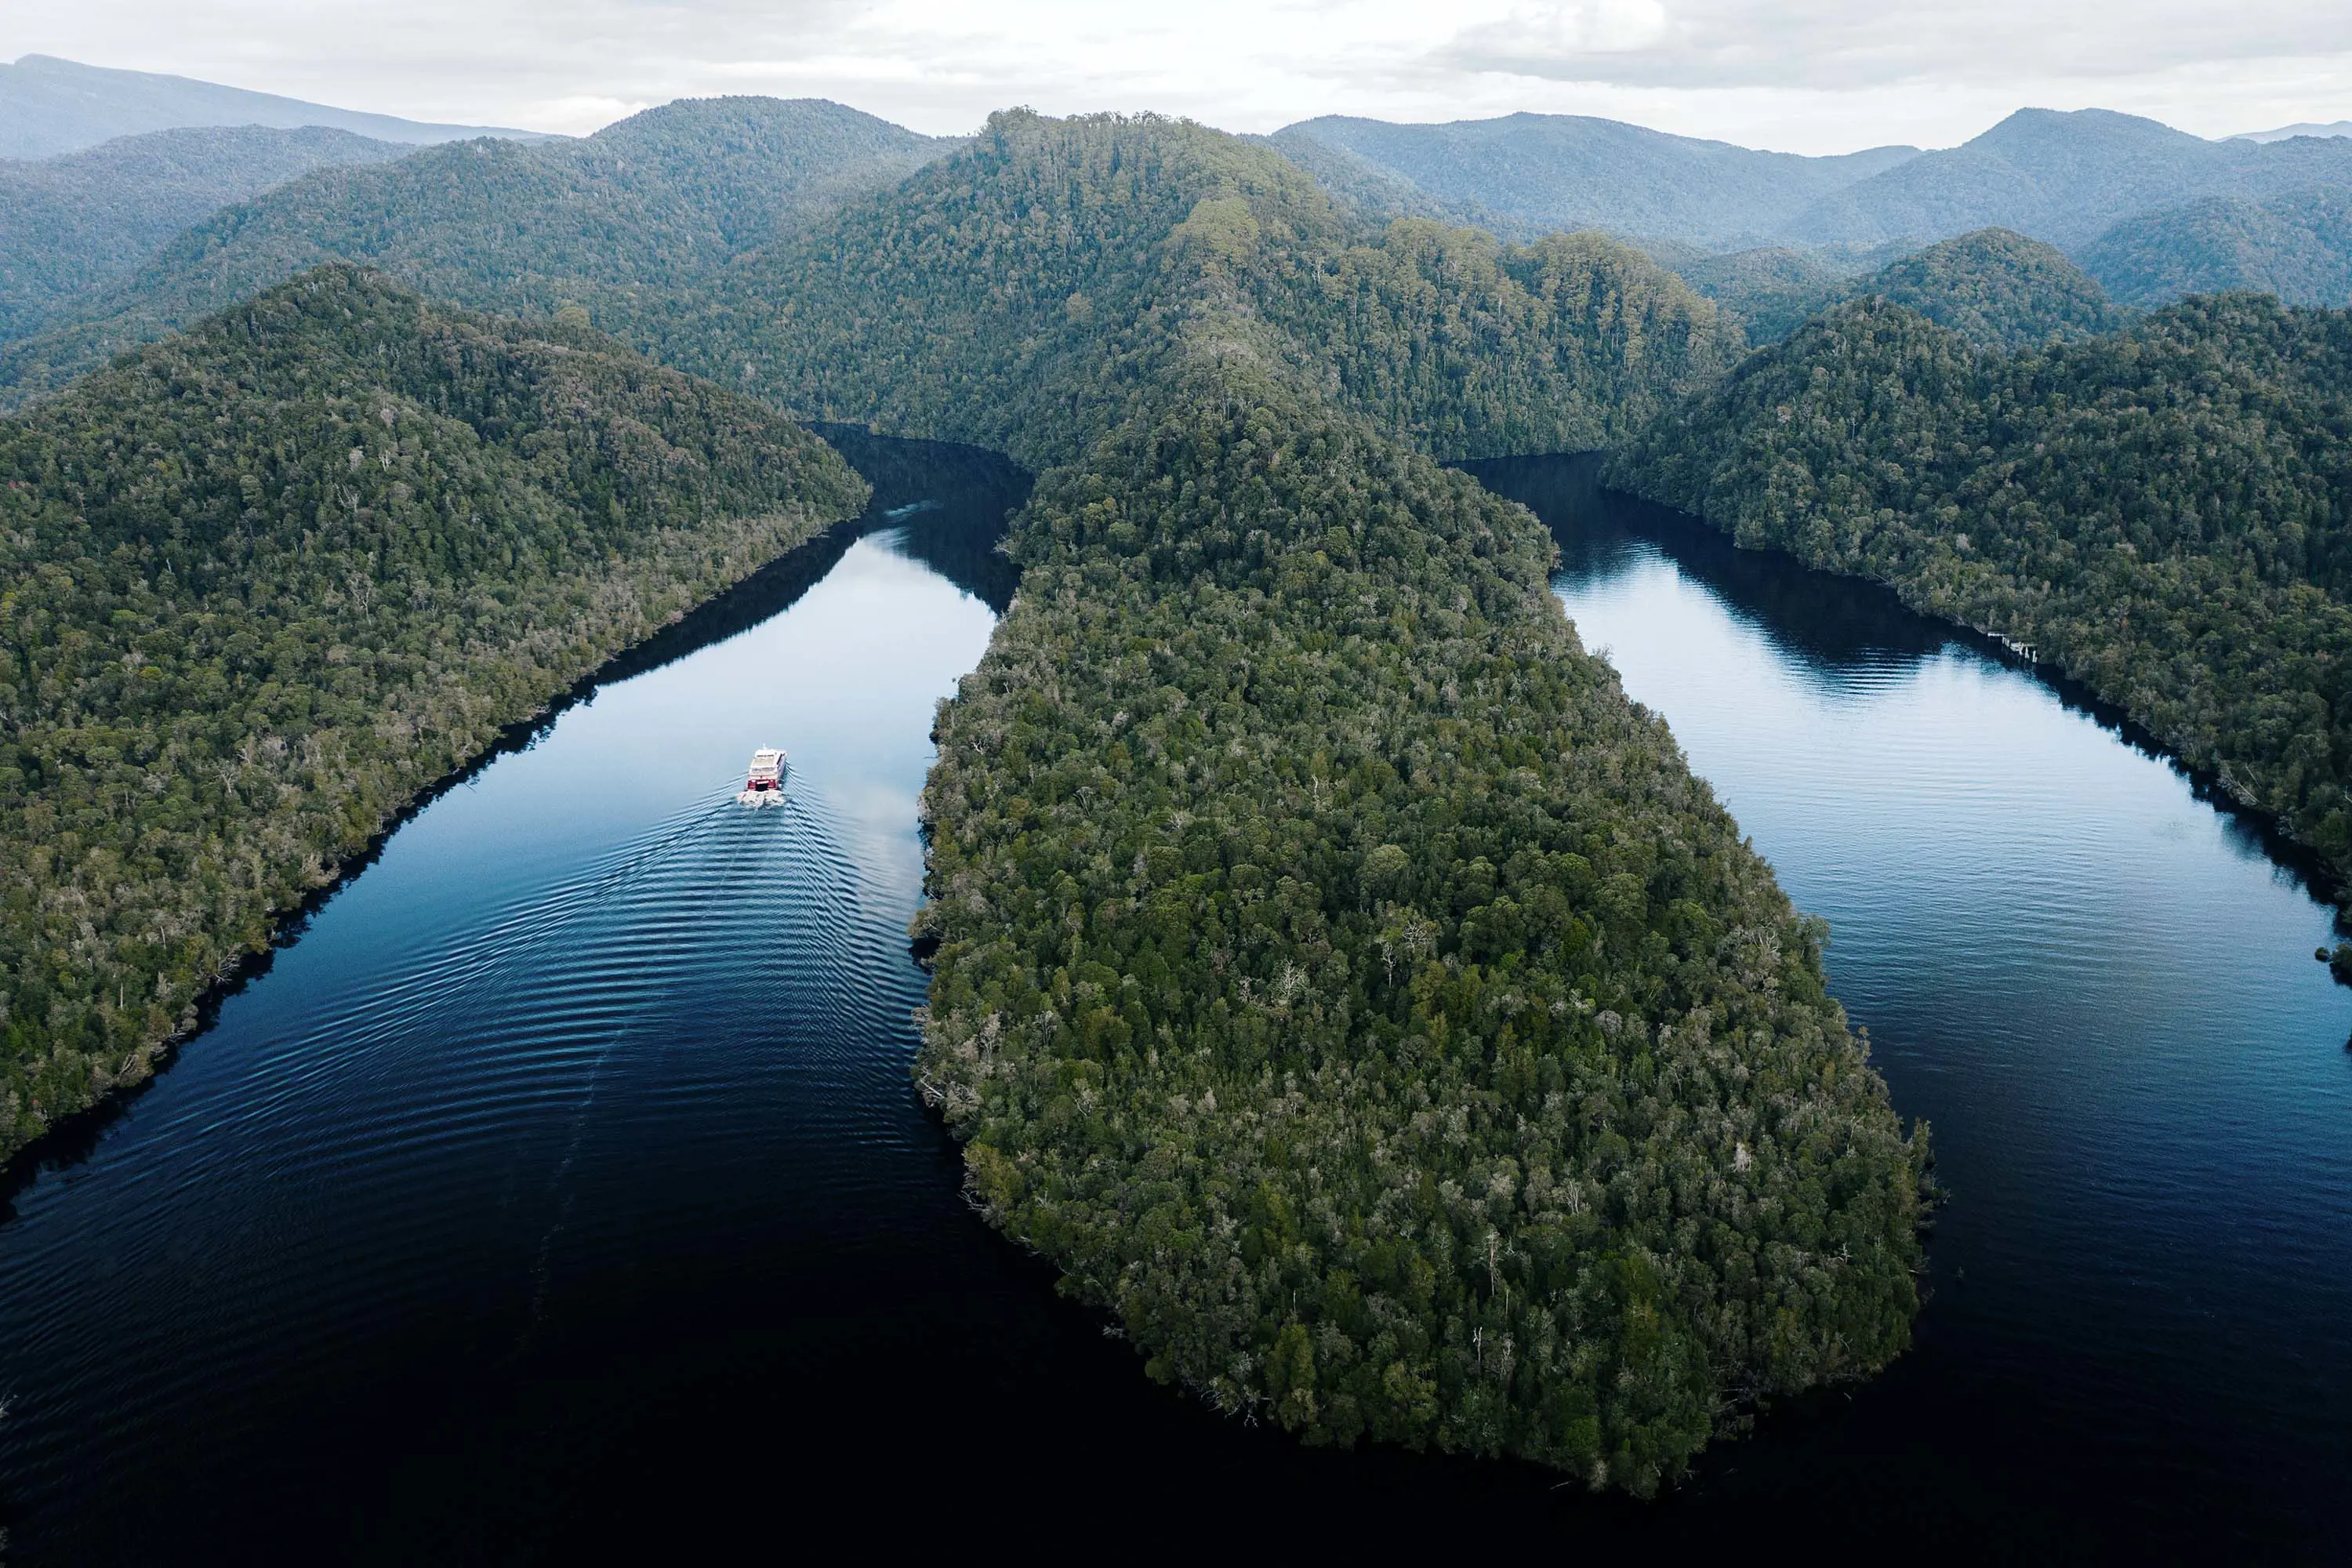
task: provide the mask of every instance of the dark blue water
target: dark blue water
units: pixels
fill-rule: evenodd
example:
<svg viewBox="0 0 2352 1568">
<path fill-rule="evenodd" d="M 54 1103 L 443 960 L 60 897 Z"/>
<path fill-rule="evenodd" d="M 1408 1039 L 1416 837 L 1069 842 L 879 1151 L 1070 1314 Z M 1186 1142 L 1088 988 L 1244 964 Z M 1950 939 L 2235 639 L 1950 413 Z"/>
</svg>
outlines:
<svg viewBox="0 0 2352 1568">
<path fill-rule="evenodd" d="M 959 1202 L 955 1154 L 907 1083 L 923 979 L 903 934 L 920 891 L 916 814 L 933 705 L 977 659 L 1012 582 L 989 543 L 1018 479 L 972 454 L 836 435 L 882 485 L 876 514 L 808 547 L 621 667 L 584 702 L 421 812 L 128 1108 L 21 1186 L 0 1232 L 0 1500 L 18 1562 L 695 1560 L 748 1547 L 773 1556 L 843 1530 L 877 1545 L 1051 1540 L 1084 1551 L 1145 1540 L 1398 1542 L 1421 1533 L 1500 1548 L 1755 1551 L 1768 1539 L 1929 1554 L 2252 1547 L 2264 1555 L 2343 1555 L 2352 1516 L 2339 1473 L 2352 1445 L 2352 1002 L 2308 956 L 2329 919 L 2252 837 L 2093 714 L 1859 585 L 1811 574 L 1594 493 L 1576 461 L 1483 466 L 1488 483 L 1538 503 L 1568 547 L 1559 589 L 1591 644 L 1609 646 L 1634 696 L 1659 708 L 1801 905 L 1832 921 L 1832 973 L 1906 1113 L 1931 1118 L 1947 1186 L 1918 1349 L 1876 1383 L 1776 1411 L 1658 1506 L 1588 1500 L 1530 1470 L 1390 1453 L 1313 1454 L 1171 1396 Z M 791 806 L 748 813 L 731 803 L 742 762 L 761 742 L 792 749 Z"/>
</svg>

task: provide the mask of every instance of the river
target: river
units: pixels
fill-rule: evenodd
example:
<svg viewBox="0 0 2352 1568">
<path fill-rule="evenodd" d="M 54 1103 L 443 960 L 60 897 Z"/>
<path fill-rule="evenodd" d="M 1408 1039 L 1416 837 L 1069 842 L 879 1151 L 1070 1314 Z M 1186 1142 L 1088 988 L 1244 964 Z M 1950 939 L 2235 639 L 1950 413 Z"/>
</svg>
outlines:
<svg viewBox="0 0 2352 1568">
<path fill-rule="evenodd" d="M 1946 1187 L 1917 1348 L 1877 1382 L 1774 1411 L 1656 1506 L 1584 1498 L 1530 1470 L 1390 1453 L 1312 1454 L 1172 1395 L 958 1200 L 955 1152 L 907 1082 L 923 980 L 904 938 L 921 885 L 915 814 L 933 707 L 976 662 L 1013 584 L 991 543 L 1020 478 L 982 454 L 835 435 L 877 484 L 877 506 L 688 620 L 405 823 L 149 1086 L 20 1179 L 0 1236 L 0 1504 L 16 1563 L 698 1557 L 749 1539 L 779 1552 L 822 1522 L 898 1542 L 1201 1536 L 1235 1543 L 1282 1513 L 1318 1542 L 1423 1527 L 1526 1544 L 1752 1547 L 1767 1530 L 1846 1546 L 2177 1550 L 2204 1541 L 2341 1556 L 2352 1521 L 2338 1470 L 2352 1438 L 2352 1005 L 2309 957 L 2330 918 L 2259 840 L 2104 716 L 1862 586 L 1729 548 L 1688 522 L 1597 494 L 1584 458 L 1474 465 L 1489 485 L 1534 502 L 1563 540 L 1559 593 L 1639 700 L 1658 709 L 1802 907 L 1832 921 L 1831 975 L 1906 1113 L 1930 1119 Z M 731 803 L 743 758 L 761 742 L 792 749 L 789 806 L 748 813 Z"/>
</svg>

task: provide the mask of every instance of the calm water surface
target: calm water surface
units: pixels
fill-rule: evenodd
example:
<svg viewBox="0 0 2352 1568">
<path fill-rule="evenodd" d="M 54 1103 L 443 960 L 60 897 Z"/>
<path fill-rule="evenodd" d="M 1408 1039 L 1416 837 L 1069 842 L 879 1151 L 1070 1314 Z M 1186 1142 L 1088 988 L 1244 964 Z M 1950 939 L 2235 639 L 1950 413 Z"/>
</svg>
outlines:
<svg viewBox="0 0 2352 1568">
<path fill-rule="evenodd" d="M 1477 466 L 1487 483 L 1538 505 L 1566 546 L 1559 589 L 1583 632 L 1660 710 L 1803 907 L 1832 921 L 1832 975 L 1907 1114 L 1930 1118 L 1948 1187 L 1918 1349 L 1878 1382 L 1774 1413 L 1658 1507 L 1586 1500 L 1530 1471 L 1390 1454 L 1315 1455 L 1172 1397 L 957 1201 L 955 1155 L 907 1085 L 922 980 L 903 937 L 921 881 L 915 815 L 933 706 L 977 660 L 1011 583 L 989 542 L 1018 477 L 972 453 L 841 437 L 880 489 L 875 514 L 802 551 L 614 671 L 587 701 L 420 812 L 145 1093 L 23 1184 L 0 1232 L 0 1499 L 17 1562 L 699 1557 L 747 1539 L 776 1555 L 817 1524 L 897 1542 L 1202 1536 L 1234 1545 L 1270 1529 L 1327 1541 L 1422 1530 L 1521 1544 L 1753 1547 L 1759 1529 L 1897 1550 L 2183 1548 L 2210 1539 L 2313 1557 L 2352 1551 L 2352 1001 L 2309 958 L 2328 914 L 2179 775 L 2052 691 L 1863 588 L 1729 549 L 1673 519 L 1598 497 L 1580 459 Z M 731 804 L 743 758 L 761 742 L 792 748 L 791 805 L 753 814 Z"/>
</svg>

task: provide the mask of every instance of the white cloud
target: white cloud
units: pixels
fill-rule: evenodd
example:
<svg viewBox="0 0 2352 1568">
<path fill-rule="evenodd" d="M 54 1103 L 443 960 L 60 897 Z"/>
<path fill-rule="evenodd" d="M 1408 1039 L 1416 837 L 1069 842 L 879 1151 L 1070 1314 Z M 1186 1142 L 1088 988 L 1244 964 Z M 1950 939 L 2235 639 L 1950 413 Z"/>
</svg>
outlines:
<svg viewBox="0 0 2352 1568">
<path fill-rule="evenodd" d="M 1329 111 L 1428 121 L 1530 110 L 1610 115 L 1678 132 L 1810 153 L 1898 141 L 1948 145 L 2021 106 L 2124 108 L 2208 134 L 2352 115 L 2352 32 L 2336 0 L 1194 0 L 1150 8 L 1080 0 L 999 0 L 984 8 L 944 0 L 408 0 L 397 6 L 334 0 L 15 0 L 0 11 L 0 58 L 30 52 L 187 75 L 411 117 L 573 132 L 671 97 L 750 91 L 832 97 L 929 132 L 969 131 L 992 109 L 1023 102 L 1053 112 L 1150 108 L 1252 132 Z"/>
<path fill-rule="evenodd" d="M 1835 90 L 1913 83 L 1992 85 L 2031 79 L 2124 79 L 2199 63 L 2278 61 L 2346 53 L 2352 40 L 2342 6 L 2311 0 L 2236 0 L 2225 8 L 2208 0 L 2139 0 L 2126 4 L 2084 4 L 2080 0 L 1790 0 L 1777 5 L 1741 0 L 1545 0 L 1500 19 L 1465 26 L 1442 57 L 1453 66 L 1565 81 L 1674 87 L 1797 87 Z M 1657 13 L 1646 28 L 1628 25 L 1636 10 Z"/>
<path fill-rule="evenodd" d="M 527 128 L 583 135 L 654 106 L 648 100 L 629 100 L 595 95 L 577 95 L 537 101 L 528 105 L 520 117 Z"/>
</svg>

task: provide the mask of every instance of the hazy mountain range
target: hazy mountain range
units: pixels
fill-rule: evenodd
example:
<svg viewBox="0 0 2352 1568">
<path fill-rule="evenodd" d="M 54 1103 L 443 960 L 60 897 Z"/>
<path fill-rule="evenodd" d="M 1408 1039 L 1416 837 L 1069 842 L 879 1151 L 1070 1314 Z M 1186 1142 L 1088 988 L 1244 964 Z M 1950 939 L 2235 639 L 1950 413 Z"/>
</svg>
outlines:
<svg viewBox="0 0 2352 1568">
<path fill-rule="evenodd" d="M 1960 147 L 1929 152 L 1890 146 L 1838 157 L 1810 158 L 1683 138 L 1601 120 L 1528 114 L 1434 126 L 1333 118 L 1300 121 L 1270 138 L 1285 151 L 1306 144 L 1343 153 L 1371 177 L 1403 183 L 1440 203 L 1485 209 L 1508 232 L 1595 226 L 1639 238 L 1710 245 L 1925 243 L 1997 226 L 2065 247 L 2090 241 L 2119 219 L 2199 196 L 2257 199 L 2299 187 L 2352 179 L 2352 139 L 2313 136 L 2212 142 L 2142 118 L 2099 110 L 2021 110 Z"/>
<path fill-rule="evenodd" d="M 1895 239 L 1929 240 L 1994 225 L 2064 247 L 2087 243 L 2122 218 L 2197 196 L 2258 198 L 2312 184 L 2352 180 L 2352 141 L 2305 137 L 2273 142 L 2209 142 L 2144 119 L 2094 109 L 2068 113 L 2023 109 L 1960 147 L 1928 153 L 1833 194 L 1784 225 L 1782 237 L 1812 243 L 1878 243 Z"/>
<path fill-rule="evenodd" d="M 0 158 L 40 158 L 89 147 L 115 138 L 162 130 L 206 126 L 328 127 L 394 142 L 421 145 L 484 134 L 541 141 L 541 133 L 475 126 L 418 122 L 387 115 L 354 111 L 179 77 L 93 67 L 47 56 L 26 55 L 11 65 L 0 65 Z"/>
<path fill-rule="evenodd" d="M 0 161 L 0 342 L 37 331 L 64 302 L 129 273 L 173 235 L 224 208 L 321 166 L 373 164 L 407 154 L 414 147 L 318 126 L 291 130 L 247 126 L 166 130 L 124 137 L 82 151 L 37 161 Z"/>
<path fill-rule="evenodd" d="M 574 303 L 606 320 L 629 314 L 636 289 L 678 289 L 848 195 L 888 185 L 955 145 L 827 101 L 738 98 L 681 101 L 636 115 L 586 138 L 527 143 L 485 138 L 422 149 L 395 161 L 323 169 L 207 215 L 111 286 L 90 293 L 44 333 L 0 353 L 0 386 L 28 393 L 60 384 L 108 357 L 331 259 L 364 260 L 436 296 L 478 308 L 540 316 Z"/>
<path fill-rule="evenodd" d="M 1840 296 L 1839 278 L 1882 263 L 1886 255 L 1995 227 L 2066 248 L 2120 299 L 2141 304 L 2231 288 L 2273 289 L 2293 301 L 2339 303 L 2352 298 L 2352 253 L 2326 192 L 2352 185 L 2352 139 L 2316 126 L 2216 142 L 2113 111 L 2021 110 L 1961 146 L 1933 152 L 1894 146 L 1830 159 L 1763 153 L 1592 119 L 1525 114 L 1437 126 L 1332 118 L 1298 122 L 1268 138 L 1338 194 L 1376 212 L 1479 223 L 1517 238 L 1557 228 L 1599 227 L 1639 240 L 1706 288 L 1736 272 L 1779 269 L 1782 309 L 1810 289 L 1823 300 Z M 1755 254 L 1727 266 L 1719 256 L 1744 248 Z"/>
<path fill-rule="evenodd" d="M 828 102 L 744 99 L 679 101 L 577 140 L 415 123 L 191 80 L 31 57 L 0 68 L 0 150 L 115 137 L 72 153 L 0 165 L 0 402 L 54 387 L 114 353 L 331 258 L 366 259 L 432 294 L 488 309 L 541 315 L 575 302 L 604 321 L 625 319 L 637 290 L 678 289 L 843 198 L 887 184 L 955 145 Z M 2352 301 L 2352 233 L 2345 219 L 2352 138 L 2280 132 L 2213 142 L 2127 114 L 2023 110 L 1956 149 L 1884 147 L 1832 158 L 1763 152 L 1587 117 L 1526 114 L 1430 126 L 1326 116 L 1261 137 L 1366 220 L 1426 216 L 1522 241 L 1560 230 L 1598 229 L 1633 239 L 1742 318 L 1753 341 L 1772 341 L 1834 301 L 1866 292 L 1898 297 L 1888 265 L 1926 247 L 1997 229 L 2039 245 L 1978 247 L 1966 271 L 2008 270 L 1990 316 L 1962 309 L 1951 323 L 1970 337 L 2013 344 L 2102 319 L 2078 297 L 2100 287 L 2116 303 L 2147 308 L 2191 292 L 2254 288 L 2297 304 Z"/>
<path fill-rule="evenodd" d="M 1331 149 L 1375 177 L 1401 180 L 1443 203 L 1486 214 L 1504 237 L 1523 238 L 1545 232 L 1596 227 L 1638 237 L 1666 237 L 1705 244 L 1739 243 L 1778 235 L 1825 196 L 1921 156 L 1916 147 L 1885 147 L 1837 157 L 1803 157 L 1678 136 L 1607 120 L 1521 113 L 1496 120 L 1420 126 L 1332 116 L 1298 122 L 1269 138 L 1286 153 Z"/>
<path fill-rule="evenodd" d="M 2303 122 L 2270 131 L 2243 133 L 2237 139 L 2263 142 L 2284 140 L 2299 136 L 2331 137 L 2352 137 L 2352 119 L 2324 123 Z"/>
</svg>

